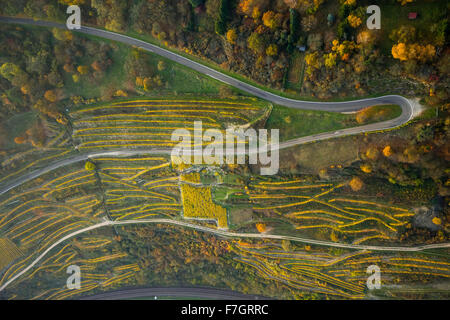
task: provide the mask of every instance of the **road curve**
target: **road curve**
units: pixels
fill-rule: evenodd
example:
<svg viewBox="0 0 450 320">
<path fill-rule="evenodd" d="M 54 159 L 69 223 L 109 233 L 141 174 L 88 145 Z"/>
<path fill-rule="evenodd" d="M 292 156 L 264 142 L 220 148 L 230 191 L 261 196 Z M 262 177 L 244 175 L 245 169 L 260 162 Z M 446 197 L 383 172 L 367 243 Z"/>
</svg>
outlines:
<svg viewBox="0 0 450 320">
<path fill-rule="evenodd" d="M 276 104 L 298 109 L 315 110 L 337 112 L 353 112 L 369 106 L 387 104 L 396 104 L 402 107 L 403 113 L 395 123 L 402 124 L 408 121 L 412 115 L 412 108 L 409 101 L 404 97 L 396 95 L 390 95 L 379 97 L 340 102 L 302 101 L 284 97 L 277 95 L 244 82 L 197 62 L 173 52 L 153 44 L 118 33 L 90 27 L 82 26 L 81 29 L 74 31 L 107 39 L 120 42 L 131 46 L 135 46 L 147 51 L 157 54 L 192 69 L 258 97 L 272 102 Z M 0 22 L 9 23 L 32 25 L 47 27 L 67 29 L 64 24 L 48 21 L 35 20 L 24 18 L 0 17 Z"/>
<path fill-rule="evenodd" d="M 256 87 L 227 75 L 163 48 L 128 36 L 104 30 L 82 26 L 77 32 L 91 35 L 139 47 L 145 50 L 162 56 L 206 75 L 256 96 L 274 103 L 292 108 L 336 112 L 353 112 L 369 106 L 388 104 L 395 104 L 400 106 L 402 110 L 401 115 L 394 119 L 376 123 L 303 137 L 290 140 L 280 143 L 278 149 L 283 149 L 310 142 L 349 135 L 394 128 L 403 125 L 412 119 L 414 112 L 414 108 L 410 100 L 398 95 L 389 95 L 380 97 L 340 102 L 317 102 L 296 100 L 279 96 Z M 45 168 L 36 170 L 21 177 L 11 180 L 11 182 L 0 189 L 0 195 L 28 181 L 57 168 L 95 157 L 99 154 L 123 156 L 141 154 L 170 154 L 172 150 L 164 149 L 160 150 L 156 149 L 146 150 L 142 149 L 134 151 L 112 150 L 108 152 L 95 152 L 78 155 L 51 163 Z M 55 22 L 35 20 L 24 18 L 0 17 L 0 22 L 66 29 L 66 25 Z"/>
<path fill-rule="evenodd" d="M 222 289 L 195 287 L 166 287 L 160 288 L 156 287 L 154 288 L 150 288 L 126 289 L 107 292 L 80 298 L 80 300 L 112 300 L 125 299 L 154 298 L 156 295 L 157 299 L 167 297 L 195 298 L 221 300 L 266 300 L 270 298 L 254 295 L 243 294 L 235 291 Z"/>
<path fill-rule="evenodd" d="M 387 104 L 396 104 L 402 108 L 402 114 L 394 119 L 369 125 L 345 129 L 335 132 L 323 133 L 295 139 L 281 143 L 279 148 L 281 149 L 309 142 L 358 133 L 394 128 L 407 122 L 413 117 L 413 107 L 409 99 L 396 95 L 390 95 L 381 97 L 341 102 L 323 102 L 301 101 L 279 96 L 256 87 L 215 70 L 158 46 L 117 33 L 89 27 L 82 27 L 78 32 L 108 39 L 139 47 L 145 50 L 162 56 L 225 83 L 263 99 L 292 108 L 338 112 L 353 112 L 369 106 Z M 106 221 L 77 231 L 62 238 L 53 244 L 40 255 L 28 266 L 0 287 L 0 291 L 4 290 L 10 283 L 28 271 L 56 246 L 69 238 L 91 230 L 106 226 L 145 223 L 163 223 L 179 225 L 227 237 L 268 238 L 275 239 L 283 239 L 313 244 L 354 249 L 388 251 L 418 251 L 435 248 L 450 248 L 450 243 L 409 247 L 384 247 L 344 244 L 288 236 L 236 233 L 199 226 L 180 221 L 165 219 L 156 219 L 154 220 Z M 150 150 L 133 150 L 129 151 L 123 150 L 82 154 L 55 162 L 42 169 L 38 169 L 14 180 L 9 184 L 0 189 L 0 195 L 25 182 L 35 178 L 47 172 L 66 165 L 102 155 L 115 155 L 119 156 L 148 153 L 170 154 L 172 150 L 162 149 L 163 150 L 154 149 Z M 0 22 L 33 25 L 47 27 L 66 28 L 65 25 L 53 22 L 19 18 L 0 17 Z"/>
<path fill-rule="evenodd" d="M 405 252 L 416 252 L 431 249 L 450 248 L 450 243 L 446 243 L 423 245 L 412 247 L 392 247 L 348 244 L 309 239 L 299 237 L 254 233 L 237 233 L 219 229 L 215 229 L 199 225 L 192 224 L 184 221 L 165 219 L 143 219 L 141 220 L 132 220 L 114 221 L 108 220 L 76 231 L 67 235 L 55 242 L 20 272 L 0 286 L 0 292 L 4 290 L 9 284 L 27 272 L 50 252 L 55 247 L 65 241 L 77 235 L 93 230 L 107 226 L 114 226 L 138 224 L 146 224 L 150 223 L 169 224 L 185 227 L 229 238 L 256 238 L 265 239 L 286 240 L 324 246 L 343 248 L 361 250 L 384 251 Z"/>
</svg>

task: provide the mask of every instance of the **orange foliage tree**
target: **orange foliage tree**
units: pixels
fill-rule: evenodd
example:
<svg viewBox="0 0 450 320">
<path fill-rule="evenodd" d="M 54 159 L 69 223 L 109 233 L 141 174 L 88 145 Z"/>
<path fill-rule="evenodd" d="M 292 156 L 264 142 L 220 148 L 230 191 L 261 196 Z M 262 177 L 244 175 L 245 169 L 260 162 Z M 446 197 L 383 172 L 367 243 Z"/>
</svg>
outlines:
<svg viewBox="0 0 450 320">
<path fill-rule="evenodd" d="M 52 90 L 47 90 L 44 95 L 45 99 L 51 102 L 55 102 L 57 99 L 56 93 Z"/>
<path fill-rule="evenodd" d="M 258 232 L 263 233 L 266 231 L 266 225 L 262 223 L 258 223 L 257 222 L 256 227 L 258 231 Z"/>
<path fill-rule="evenodd" d="M 386 146 L 383 150 L 382 152 L 385 157 L 390 157 L 393 153 L 393 151 L 391 147 L 390 146 Z"/>
<path fill-rule="evenodd" d="M 357 191 L 361 190 L 364 185 L 363 181 L 358 177 L 354 177 L 349 183 L 350 186 L 353 191 Z"/>
<path fill-rule="evenodd" d="M 25 138 L 20 136 L 19 136 L 15 138 L 14 141 L 16 144 L 23 144 L 25 142 Z"/>
</svg>

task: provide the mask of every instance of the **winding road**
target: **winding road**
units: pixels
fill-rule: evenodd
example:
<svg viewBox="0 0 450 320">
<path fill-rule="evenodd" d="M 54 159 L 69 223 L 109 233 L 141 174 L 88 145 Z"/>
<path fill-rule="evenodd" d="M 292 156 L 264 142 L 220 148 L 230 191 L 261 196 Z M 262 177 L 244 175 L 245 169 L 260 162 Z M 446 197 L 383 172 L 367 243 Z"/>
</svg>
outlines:
<svg viewBox="0 0 450 320">
<path fill-rule="evenodd" d="M 116 221 L 106 220 L 102 222 L 76 231 L 63 237 L 54 243 L 49 247 L 26 267 L 3 284 L 0 288 L 0 292 L 5 289 L 8 285 L 31 269 L 41 260 L 54 248 L 65 241 L 80 234 L 100 228 L 108 226 L 117 226 L 154 223 L 175 225 L 194 229 L 200 231 L 210 233 L 228 238 L 256 238 L 265 239 L 284 240 L 331 247 L 362 250 L 383 251 L 408 252 L 416 252 L 429 249 L 450 248 L 450 243 L 443 243 L 417 246 L 413 247 L 396 247 L 378 246 L 362 245 L 338 243 L 297 237 L 278 235 L 254 233 L 239 233 L 192 224 L 188 222 L 168 219 L 144 219 L 140 220 L 132 220 Z"/>
<path fill-rule="evenodd" d="M 400 116 L 391 120 L 337 131 L 318 134 L 286 141 L 280 144 L 279 149 L 282 149 L 310 142 L 348 135 L 394 128 L 402 125 L 410 121 L 420 108 L 416 103 L 401 96 L 393 95 L 342 102 L 317 102 L 296 100 L 280 96 L 251 85 L 175 53 L 155 45 L 124 35 L 104 30 L 83 26 L 78 32 L 128 44 L 159 55 L 190 68 L 215 79 L 258 97 L 280 105 L 286 106 L 291 108 L 337 112 L 354 112 L 369 106 L 388 104 L 395 104 L 401 106 L 402 112 Z M 386 251 L 399 251 L 408 252 L 439 248 L 450 248 L 450 243 L 427 245 L 412 247 L 390 247 L 344 244 L 289 236 L 262 234 L 237 233 L 205 227 L 182 221 L 166 219 L 155 219 L 151 220 L 106 221 L 77 231 L 65 236 L 54 243 L 25 268 L 1 286 L 0 291 L 4 290 L 9 284 L 27 272 L 43 258 L 48 252 L 61 243 L 79 234 L 102 227 L 120 225 L 146 223 L 162 223 L 182 226 L 226 237 L 265 238 L 296 241 L 311 244 L 352 249 Z M 125 150 L 121 149 L 104 152 L 96 152 L 80 154 L 48 164 L 45 168 L 35 170 L 9 182 L 0 188 L 0 195 L 28 181 L 57 168 L 88 159 L 103 156 L 127 156 L 139 154 L 170 154 L 173 149 L 157 149 Z M 18 18 L 0 17 L 0 22 L 66 29 L 66 25 L 48 21 L 38 21 L 30 19 Z"/>
<path fill-rule="evenodd" d="M 280 96 L 256 87 L 225 74 L 156 45 L 118 33 L 90 27 L 83 26 L 78 30 L 74 31 L 115 41 L 121 42 L 128 45 L 139 47 L 145 50 L 159 55 L 190 68 L 215 79 L 258 97 L 280 105 L 298 109 L 326 111 L 333 112 L 355 112 L 368 106 L 392 104 L 401 106 L 402 114 L 394 119 L 376 123 L 303 137 L 290 140 L 280 143 L 278 149 L 283 149 L 306 143 L 349 135 L 396 128 L 410 121 L 416 113 L 420 112 L 420 106 L 413 101 L 398 95 L 392 95 L 341 102 L 317 102 L 296 100 Z M 143 149 L 131 151 L 132 150 L 112 150 L 108 152 L 95 152 L 81 154 L 63 159 L 49 164 L 44 168 L 38 169 L 23 176 L 12 180 L 6 185 L 0 187 L 0 195 L 28 181 L 48 172 L 64 166 L 99 156 L 127 156 L 139 154 L 171 154 L 172 149 Z M 22 18 L 0 17 L 0 23 L 7 23 L 31 25 L 45 27 L 66 29 L 65 25 L 60 23 Z"/>
</svg>

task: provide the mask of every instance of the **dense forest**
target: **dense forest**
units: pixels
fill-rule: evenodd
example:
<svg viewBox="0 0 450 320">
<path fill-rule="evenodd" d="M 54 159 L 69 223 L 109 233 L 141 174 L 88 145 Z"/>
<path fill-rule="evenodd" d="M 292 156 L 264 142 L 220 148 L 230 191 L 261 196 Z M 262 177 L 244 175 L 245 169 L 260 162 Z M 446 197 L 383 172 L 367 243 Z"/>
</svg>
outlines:
<svg viewBox="0 0 450 320">
<path fill-rule="evenodd" d="M 77 4 L 81 6 L 83 24 L 97 25 L 113 31 L 128 33 L 158 42 L 162 45 L 207 59 L 221 68 L 247 77 L 252 80 L 293 95 L 310 96 L 326 99 L 335 96 L 363 96 L 374 94 L 387 93 L 394 89 L 401 94 L 426 96 L 427 102 L 436 105 L 448 98 L 449 55 L 447 46 L 447 15 L 449 8 L 444 1 L 402 1 L 391 0 L 381 1 L 382 13 L 382 26 L 380 30 L 368 30 L 365 21 L 368 16 L 365 8 L 370 4 L 366 1 L 346 0 L 333 1 L 315 0 L 171 0 L 128 1 L 82 0 L 75 1 L 61 0 L 46 0 L 32 1 L 20 0 L 13 3 L 9 1 L 0 1 L 0 15 L 24 15 L 42 19 L 64 21 L 66 4 Z M 290 80 L 300 78 L 301 88 L 292 89 L 289 85 Z M 418 14 L 414 21 L 407 17 L 410 11 Z"/>
</svg>

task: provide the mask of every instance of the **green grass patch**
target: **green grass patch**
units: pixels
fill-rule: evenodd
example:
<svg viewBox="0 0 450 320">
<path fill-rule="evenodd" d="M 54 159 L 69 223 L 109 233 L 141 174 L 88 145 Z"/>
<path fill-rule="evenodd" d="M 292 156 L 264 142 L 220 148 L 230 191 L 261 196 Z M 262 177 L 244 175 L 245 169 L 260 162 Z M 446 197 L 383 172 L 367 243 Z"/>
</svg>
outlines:
<svg viewBox="0 0 450 320">
<path fill-rule="evenodd" d="M 38 114 L 33 111 L 17 114 L 8 119 L 1 124 L 8 136 L 6 140 L 6 149 L 14 149 L 18 147 L 16 143 L 14 142 L 14 138 L 23 135 L 27 129 L 29 129 L 32 125 L 38 118 Z"/>
<path fill-rule="evenodd" d="M 302 110 L 290 108 L 278 105 L 275 105 L 269 118 L 266 124 L 266 129 L 280 129 L 280 140 L 283 141 L 325 132 L 338 130 L 361 125 L 356 120 L 356 114 L 345 114 L 333 112 Z M 396 105 L 381 105 L 372 107 L 370 112 L 377 115 L 372 117 L 371 116 L 365 124 L 387 120 L 395 118 L 401 115 L 401 108 Z"/>
</svg>

